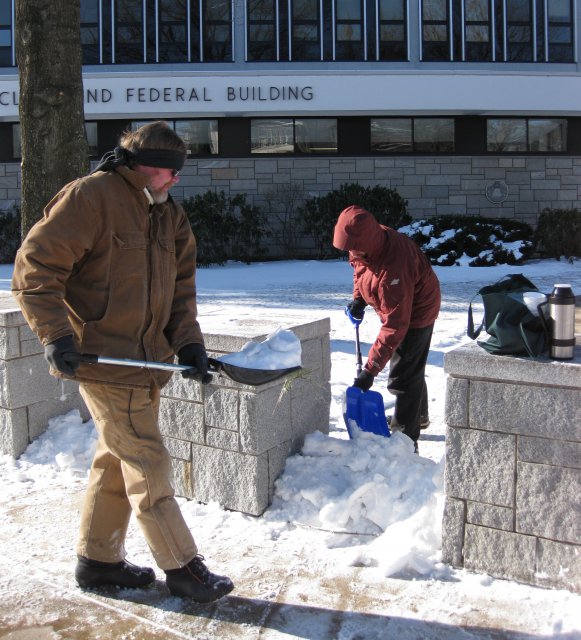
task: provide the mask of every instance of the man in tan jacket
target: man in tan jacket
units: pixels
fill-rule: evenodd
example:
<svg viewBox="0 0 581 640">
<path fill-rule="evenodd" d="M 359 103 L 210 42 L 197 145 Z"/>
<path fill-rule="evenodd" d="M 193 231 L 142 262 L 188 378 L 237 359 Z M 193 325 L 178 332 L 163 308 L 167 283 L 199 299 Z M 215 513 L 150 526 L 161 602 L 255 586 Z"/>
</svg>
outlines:
<svg viewBox="0 0 581 640">
<path fill-rule="evenodd" d="M 184 211 L 169 195 L 187 156 L 184 143 L 165 122 L 155 122 L 123 135 L 114 153 L 108 155 L 92 174 L 66 185 L 46 207 L 43 218 L 29 232 L 16 257 L 12 289 L 26 319 L 43 344 L 53 375 L 76 379 L 99 435 L 81 518 L 76 580 L 83 589 L 101 586 L 142 587 L 155 581 L 155 571 L 126 562 L 124 542 L 132 510 L 158 565 L 166 574 L 166 582 L 171 594 L 209 603 L 234 589 L 229 578 L 209 573 L 177 504 L 170 481 L 170 457 L 163 444 L 158 425 L 160 390 L 172 374 L 137 368 L 79 363 L 78 353 L 94 353 L 104 356 L 171 362 L 177 353 L 179 362 L 193 367 L 182 375 L 209 381 L 207 357 L 197 316 L 195 280 L 196 242 Z"/>
</svg>

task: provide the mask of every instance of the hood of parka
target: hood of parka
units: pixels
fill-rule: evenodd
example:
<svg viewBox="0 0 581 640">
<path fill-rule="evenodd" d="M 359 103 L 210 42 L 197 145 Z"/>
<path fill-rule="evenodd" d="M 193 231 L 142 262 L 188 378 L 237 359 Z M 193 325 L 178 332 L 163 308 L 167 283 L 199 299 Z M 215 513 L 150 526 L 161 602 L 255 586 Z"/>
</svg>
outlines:
<svg viewBox="0 0 581 640">
<path fill-rule="evenodd" d="M 387 238 L 383 228 L 371 213 L 359 206 L 353 205 L 343 210 L 339 216 L 334 231 L 333 246 L 339 250 L 363 252 L 367 254 L 366 262 L 372 262 L 382 254 Z"/>
</svg>

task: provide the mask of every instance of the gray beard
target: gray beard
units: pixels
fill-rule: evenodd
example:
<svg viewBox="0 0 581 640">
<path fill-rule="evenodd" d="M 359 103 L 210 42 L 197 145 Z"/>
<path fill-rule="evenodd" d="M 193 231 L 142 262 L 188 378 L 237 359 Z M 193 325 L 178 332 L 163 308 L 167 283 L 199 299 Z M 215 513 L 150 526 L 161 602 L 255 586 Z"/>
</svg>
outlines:
<svg viewBox="0 0 581 640">
<path fill-rule="evenodd" d="M 168 198 L 168 192 L 162 191 L 156 191 L 150 190 L 150 193 L 153 199 L 156 204 L 160 204 L 166 202 Z"/>
</svg>

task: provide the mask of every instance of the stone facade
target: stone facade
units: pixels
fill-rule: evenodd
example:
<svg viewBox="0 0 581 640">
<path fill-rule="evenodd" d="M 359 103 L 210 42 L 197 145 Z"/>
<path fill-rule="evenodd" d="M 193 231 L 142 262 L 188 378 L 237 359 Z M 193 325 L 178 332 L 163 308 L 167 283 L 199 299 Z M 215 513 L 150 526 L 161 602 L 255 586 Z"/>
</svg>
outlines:
<svg viewBox="0 0 581 640">
<path fill-rule="evenodd" d="M 581 347 L 577 345 L 574 360 L 567 362 L 491 355 L 473 342 L 446 354 L 444 367 L 447 374 L 446 419 L 446 500 L 443 525 L 443 560 L 452 565 L 542 586 L 552 586 L 581 592 L 581 519 L 579 513 L 579 496 L 581 492 Z"/>
<path fill-rule="evenodd" d="M 171 457 L 174 485 L 177 495 L 205 502 L 215 501 L 225 508 L 259 516 L 271 502 L 276 478 L 283 472 L 287 456 L 300 450 L 306 434 L 318 430 L 328 434 L 331 396 L 330 387 L 330 322 L 328 318 L 306 322 L 299 317 L 273 315 L 255 324 L 250 322 L 226 335 L 205 334 L 207 350 L 214 356 L 240 350 L 248 340 L 260 341 L 279 327 L 291 329 L 301 341 L 302 370 L 264 385 L 252 386 L 236 383 L 223 374 L 216 374 L 212 383 L 204 386 L 176 374 L 163 390 L 160 411 L 160 428 Z M 90 419 L 75 382 L 58 380 L 50 375 L 40 342 L 31 331 L 9 293 L 0 293 L 0 453 L 18 458 L 28 445 L 46 430 L 50 418 L 78 409 L 84 419 Z"/>
<path fill-rule="evenodd" d="M 409 213 L 416 219 L 436 215 L 477 215 L 518 219 L 535 226 L 543 208 L 581 208 L 581 157 L 529 156 L 463 156 L 383 157 L 357 157 L 206 159 L 190 159 L 182 171 L 179 184 L 171 191 L 180 200 L 211 190 L 222 191 L 232 196 L 245 192 L 249 203 L 259 206 L 276 228 L 282 218 L 293 213 L 305 198 L 324 195 L 346 183 L 358 183 L 364 186 L 383 186 L 396 189 L 407 200 Z M 20 168 L 18 163 L 0 164 L 0 210 L 20 200 Z M 496 183 L 501 184 L 504 200 L 496 205 L 486 195 Z"/>
</svg>

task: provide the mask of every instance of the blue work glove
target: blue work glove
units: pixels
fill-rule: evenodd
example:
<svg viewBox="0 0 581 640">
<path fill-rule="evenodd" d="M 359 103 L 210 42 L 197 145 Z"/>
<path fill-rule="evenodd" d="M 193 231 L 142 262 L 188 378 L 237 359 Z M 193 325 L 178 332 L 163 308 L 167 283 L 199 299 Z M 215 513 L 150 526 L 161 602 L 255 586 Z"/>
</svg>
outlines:
<svg viewBox="0 0 581 640">
<path fill-rule="evenodd" d="M 71 335 L 61 337 L 45 346 L 45 358 L 52 368 L 67 376 L 74 376 L 80 362 L 74 357 L 79 355 Z M 66 355 L 74 355 L 69 359 Z"/>
<path fill-rule="evenodd" d="M 346 305 L 346 313 L 350 319 L 354 324 L 359 323 L 363 320 L 364 316 L 365 309 L 368 304 L 361 298 L 356 298 Z"/>
<path fill-rule="evenodd" d="M 178 364 L 185 365 L 192 367 L 190 369 L 182 371 L 182 377 L 189 379 L 195 379 L 199 381 L 203 384 L 209 384 L 212 380 L 212 374 L 208 372 L 208 357 L 204 345 L 200 343 L 190 343 L 181 348 L 178 353 Z"/>
<path fill-rule="evenodd" d="M 354 380 L 353 386 L 357 387 L 361 389 L 365 392 L 370 389 L 374 382 L 374 376 L 370 373 L 367 370 L 363 369 Z"/>
</svg>

